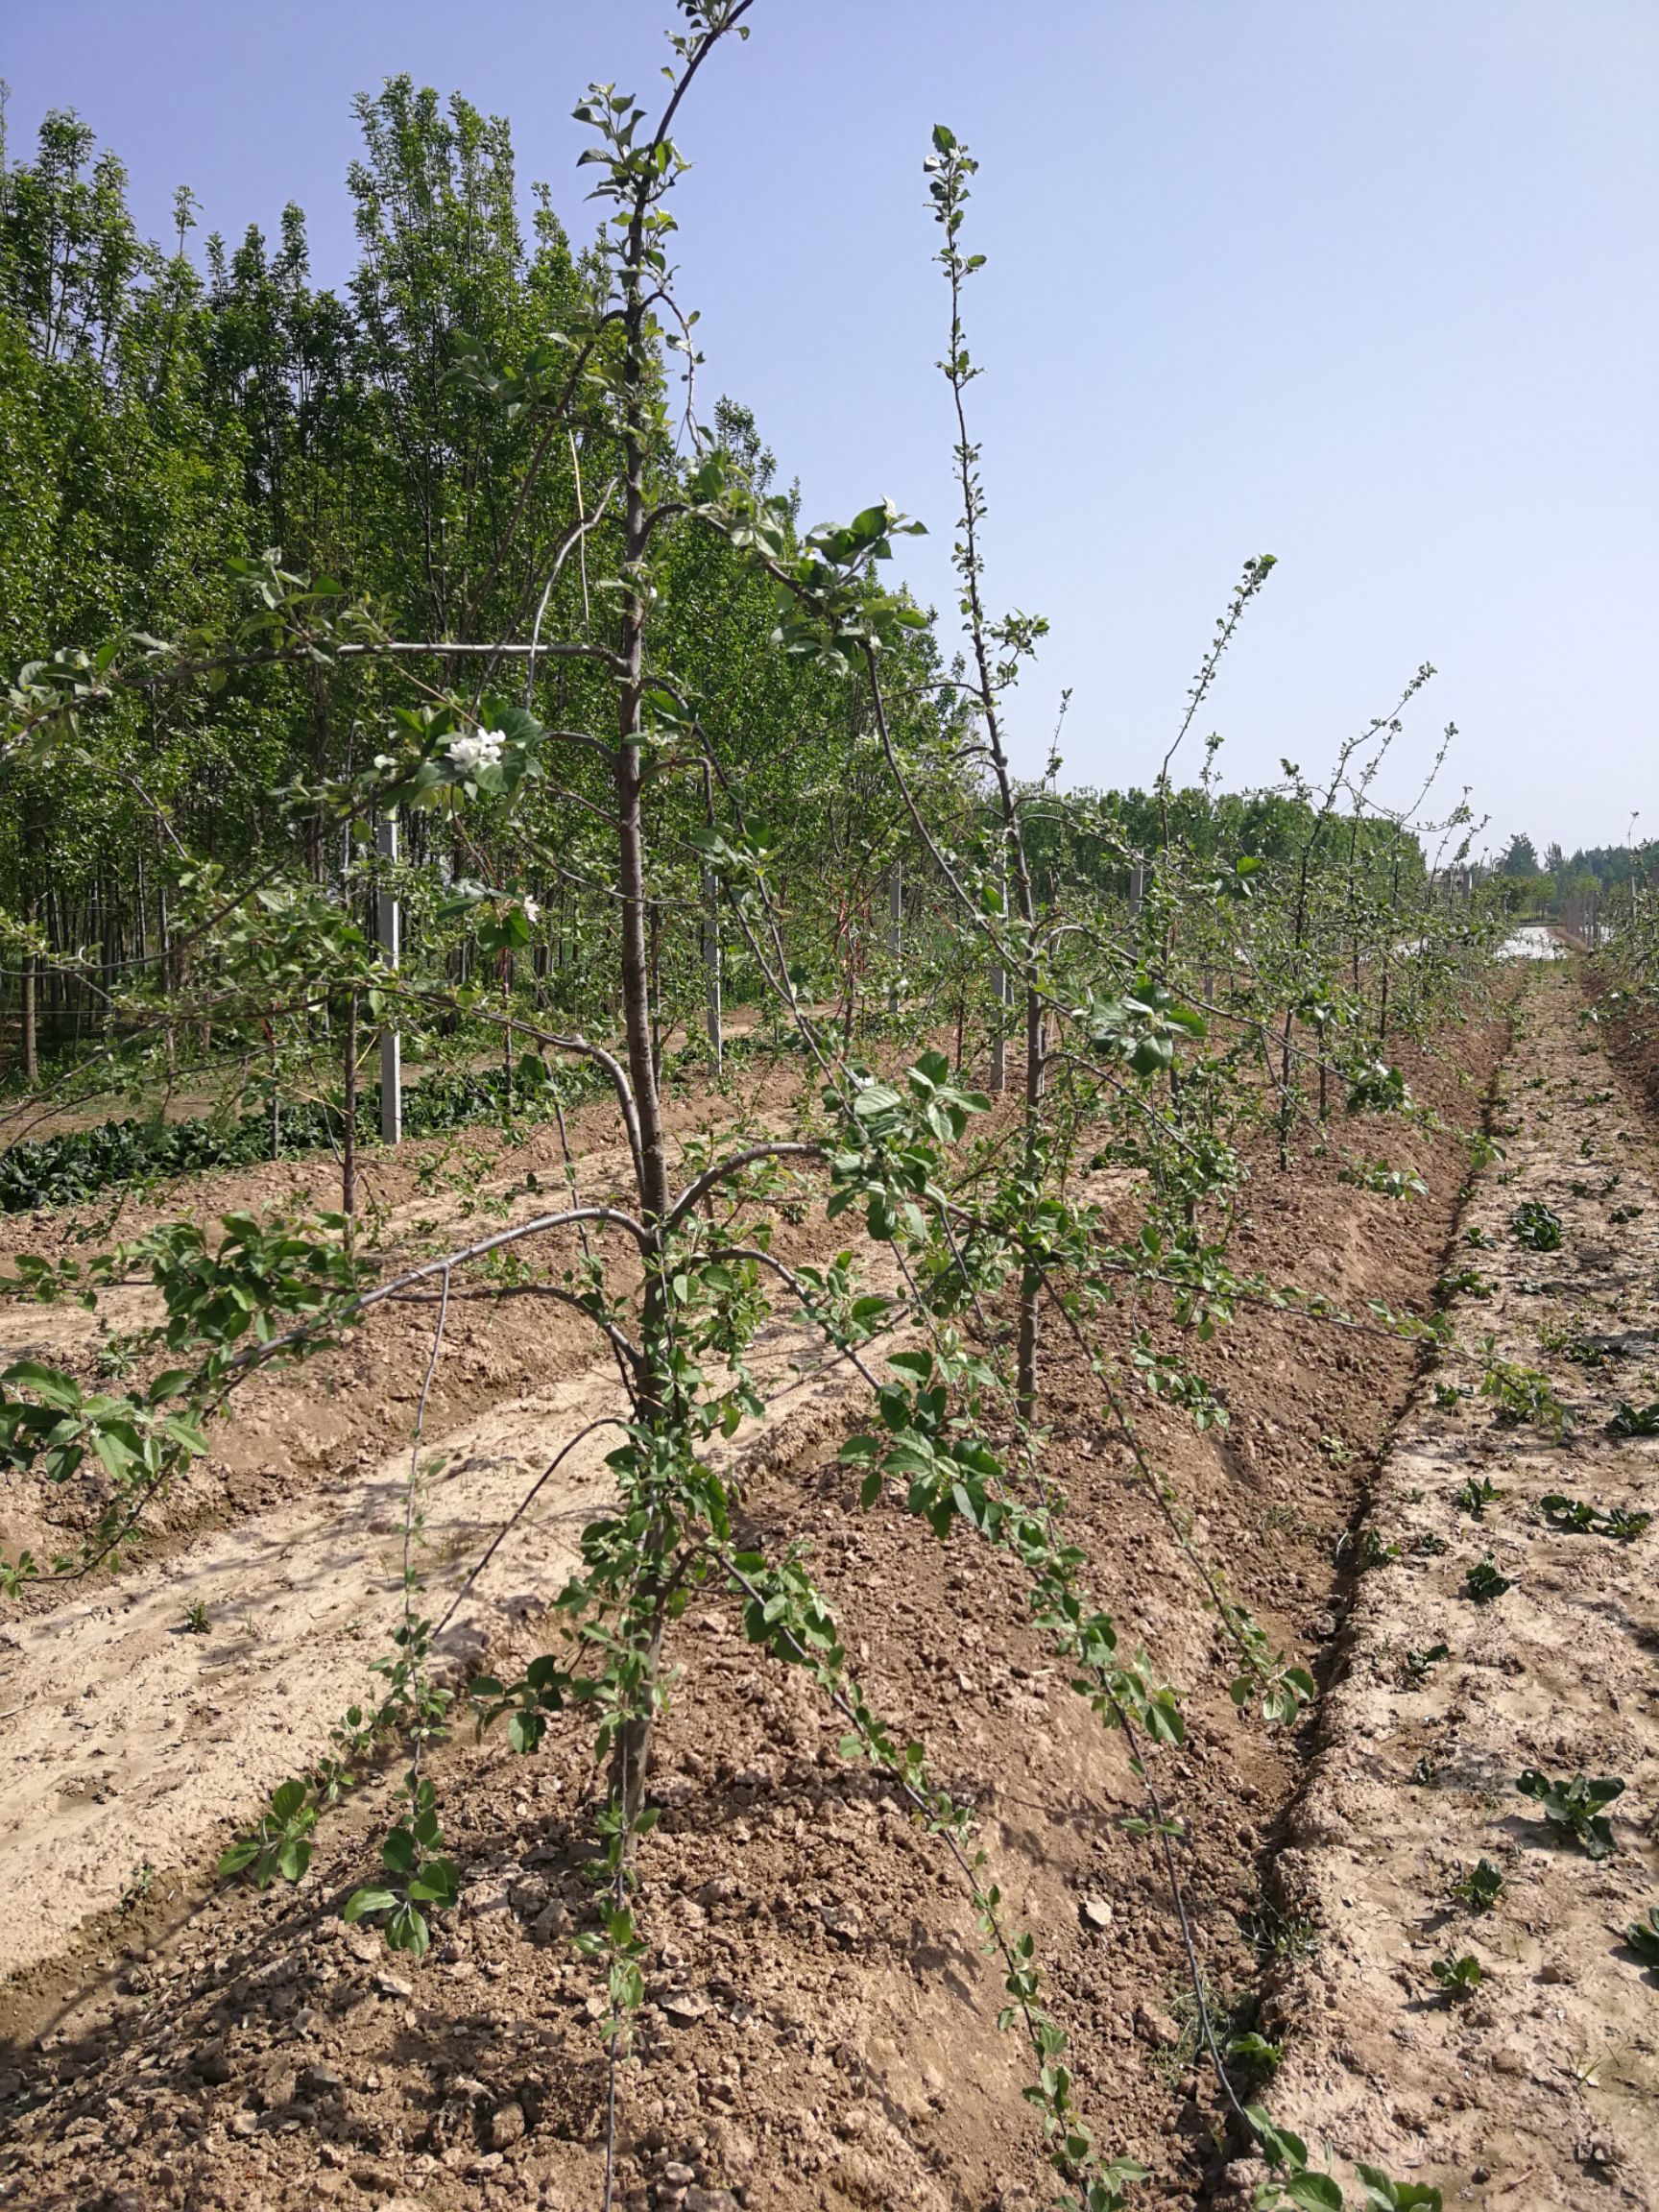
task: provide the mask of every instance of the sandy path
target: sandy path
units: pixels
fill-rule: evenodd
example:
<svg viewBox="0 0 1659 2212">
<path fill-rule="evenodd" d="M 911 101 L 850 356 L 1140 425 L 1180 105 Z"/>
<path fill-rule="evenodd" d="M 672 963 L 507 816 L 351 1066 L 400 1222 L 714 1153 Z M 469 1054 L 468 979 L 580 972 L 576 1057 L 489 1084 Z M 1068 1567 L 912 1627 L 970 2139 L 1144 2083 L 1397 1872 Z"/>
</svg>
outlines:
<svg viewBox="0 0 1659 2212">
<path fill-rule="evenodd" d="M 60 1952 L 85 1918 L 117 1903 L 143 1861 L 162 1868 L 205 1858 L 230 1821 L 248 1819 L 273 1787 L 326 1750 L 329 1727 L 352 1701 L 369 1702 L 378 1680 L 368 1671 L 399 1616 L 406 1445 L 332 1495 L 318 1492 L 228 1528 L 94 1595 L 0 1633 L 0 1880 L 29 1910 L 0 1915 L 0 1975 Z M 598 1365 L 544 1393 L 503 1402 L 427 1444 L 445 1462 L 425 1492 L 425 1611 L 439 1618 L 482 1549 L 555 1455 L 587 1424 L 623 1406 L 614 1366 Z M 605 1492 L 617 1431 L 608 1427 L 575 1448 L 458 1610 L 442 1647 L 452 1666 L 502 1638 L 556 1597 L 575 1564 L 580 1528 Z M 761 1336 L 751 1364 L 770 1404 L 765 1423 L 747 1423 L 719 1457 L 787 1449 L 796 1432 L 812 1433 L 867 1387 L 845 1362 L 821 1368 L 818 1343 L 796 1324 L 775 1324 Z M 200 1599 L 211 1623 L 205 1636 L 183 1629 L 185 1608 Z"/>
<path fill-rule="evenodd" d="M 1318 1953 L 1269 1975 L 1271 2016 L 1287 2024 L 1287 2055 L 1268 2100 L 1288 2126 L 1488 2212 L 1608 2202 L 1659 2206 L 1659 2021 L 1654 1976 L 1621 1940 L 1625 1925 L 1659 1901 L 1659 1708 L 1654 1701 L 1652 1648 L 1659 1631 L 1659 1441 L 1608 1436 L 1614 1406 L 1659 1397 L 1659 1190 L 1636 1104 L 1580 1026 L 1574 976 L 1545 970 L 1528 979 L 1520 1036 L 1504 1073 L 1504 1169 L 1483 1173 L 1464 1219 L 1491 1241 L 1457 1253 L 1493 1289 L 1455 1301 L 1458 1349 L 1431 1378 L 1467 1393 L 1451 1408 L 1426 1380 L 1378 1479 L 1369 1528 L 1402 1556 L 1360 1575 L 1341 1679 L 1327 1700 L 1322 1742 L 1277 1869 L 1286 1925 Z M 1555 1840 L 1515 1782 L 1529 1766 L 1552 1777 L 1619 1775 L 1627 1785 L 1614 1811 L 1619 1852 L 1599 1863 Z M 1498 1357 L 1543 1371 L 1575 1418 L 1563 1444 L 1532 1427 L 1500 1427 L 1479 1392 L 1490 1331 Z M 1551 1493 L 1655 1515 L 1653 1527 L 1631 1543 L 1552 1529 L 1539 1504 Z M 1540 1254 L 1512 1238 L 1509 1217 L 1524 1199 L 1543 1200 L 1565 1225 L 1561 1249 Z M 1477 1916 L 1449 1897 L 1449 1885 L 1485 1857 L 1505 1876 L 1496 1910 Z M 1430 1972 L 1433 1960 L 1469 1955 L 1485 1976 L 1471 2002 L 1448 2004 Z M 1465 1594 L 1468 1571 L 1487 1556 L 1514 1586 L 1484 1605 Z M 1470 1477 L 1500 1491 L 1478 1520 L 1455 1501 Z M 1415 1678 L 1406 1656 L 1440 1645 L 1449 1654 Z"/>
</svg>

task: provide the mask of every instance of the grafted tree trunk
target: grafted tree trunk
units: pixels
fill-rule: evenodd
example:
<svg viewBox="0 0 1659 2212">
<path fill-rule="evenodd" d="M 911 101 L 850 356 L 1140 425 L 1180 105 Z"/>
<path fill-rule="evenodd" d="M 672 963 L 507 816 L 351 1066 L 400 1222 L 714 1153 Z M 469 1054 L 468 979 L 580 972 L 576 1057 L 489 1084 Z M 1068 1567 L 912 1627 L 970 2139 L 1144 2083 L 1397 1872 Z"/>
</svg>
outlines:
<svg viewBox="0 0 1659 2212">
<path fill-rule="evenodd" d="M 20 1019 L 23 1071 L 26 1085 L 33 1089 L 38 1082 L 37 1023 L 37 960 L 32 950 L 24 959 L 22 972 Z M 25 904 L 25 919 L 32 925 L 36 918 L 37 902 L 32 894 Z"/>
</svg>

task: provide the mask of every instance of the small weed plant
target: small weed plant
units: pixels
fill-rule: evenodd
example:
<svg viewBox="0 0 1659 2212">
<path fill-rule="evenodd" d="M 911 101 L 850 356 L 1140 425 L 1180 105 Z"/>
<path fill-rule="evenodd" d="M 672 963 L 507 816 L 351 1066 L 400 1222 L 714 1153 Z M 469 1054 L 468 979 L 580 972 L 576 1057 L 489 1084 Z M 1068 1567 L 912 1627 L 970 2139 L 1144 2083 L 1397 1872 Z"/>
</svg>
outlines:
<svg viewBox="0 0 1659 2212">
<path fill-rule="evenodd" d="M 1651 1515 L 1645 1511 L 1630 1511 L 1619 1506 L 1608 1509 L 1558 1493 L 1551 1493 L 1540 1500 L 1540 1510 L 1551 1527 L 1561 1532 L 1600 1534 L 1622 1542 L 1629 1542 L 1642 1534 L 1650 1524 Z"/>
<path fill-rule="evenodd" d="M 1470 1953 L 1457 1956 L 1448 1956 L 1431 1961 L 1431 1971 L 1443 1995 L 1451 2005 L 1466 2003 L 1479 1987 L 1483 1978 L 1482 1970 L 1477 1958 Z"/>
<path fill-rule="evenodd" d="M 1489 1505 L 1497 1502 L 1503 1494 L 1488 1478 L 1472 1478 L 1467 1479 L 1454 1495 L 1453 1503 L 1460 1510 L 1476 1520 L 1482 1520 Z"/>
<path fill-rule="evenodd" d="M 1606 1809 L 1624 1792 L 1624 1780 L 1614 1777 L 1589 1778 L 1580 1773 L 1570 1780 L 1552 1781 L 1536 1769 L 1527 1768 L 1517 1781 L 1517 1791 L 1537 1803 L 1549 1826 L 1558 1838 L 1578 1844 L 1591 1859 L 1600 1860 L 1613 1854 L 1618 1848 Z"/>
<path fill-rule="evenodd" d="M 1647 1968 L 1659 1970 L 1659 1904 L 1649 1908 L 1645 1916 L 1626 1925 L 1623 1934 L 1624 1940 Z"/>
<path fill-rule="evenodd" d="M 1485 1914 L 1493 1910 L 1504 1887 L 1504 1876 L 1501 1868 L 1482 1856 L 1472 1870 L 1450 1885 L 1450 1895 L 1475 1914 Z"/>
<path fill-rule="evenodd" d="M 1486 1556 L 1470 1568 L 1465 1577 L 1464 1590 L 1466 1596 L 1478 1605 L 1490 1604 L 1503 1597 L 1514 1586 L 1512 1580 L 1502 1574 L 1490 1557 Z"/>
<path fill-rule="evenodd" d="M 1510 1215 L 1509 1226 L 1511 1238 L 1528 1249 L 1539 1253 L 1560 1249 L 1563 1239 L 1563 1228 L 1559 1217 L 1541 1200 L 1526 1200 Z"/>
</svg>

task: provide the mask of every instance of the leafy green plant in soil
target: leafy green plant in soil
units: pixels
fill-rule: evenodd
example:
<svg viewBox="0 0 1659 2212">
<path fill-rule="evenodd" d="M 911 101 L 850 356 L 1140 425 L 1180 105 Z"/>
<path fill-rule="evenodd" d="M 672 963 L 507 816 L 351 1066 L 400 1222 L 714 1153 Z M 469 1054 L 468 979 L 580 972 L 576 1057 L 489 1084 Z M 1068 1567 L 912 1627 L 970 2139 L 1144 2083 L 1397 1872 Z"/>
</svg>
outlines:
<svg viewBox="0 0 1659 2212">
<path fill-rule="evenodd" d="M 1512 1581 L 1501 1574 L 1490 1557 L 1485 1557 L 1468 1570 L 1465 1579 L 1465 1595 L 1478 1604 L 1489 1604 L 1506 1594 L 1513 1586 Z"/>
<path fill-rule="evenodd" d="M 1453 1502 L 1458 1508 L 1476 1519 L 1483 1519 L 1486 1507 L 1502 1497 L 1503 1493 L 1486 1478 L 1469 1478 L 1455 1494 Z"/>
<path fill-rule="evenodd" d="M 1531 1250 L 1542 1252 L 1559 1249 L 1563 1240 L 1563 1227 L 1559 1217 L 1543 1201 L 1526 1200 L 1510 1215 L 1510 1232 L 1515 1240 Z"/>
<path fill-rule="evenodd" d="M 1627 1543 L 1642 1534 L 1650 1524 L 1651 1515 L 1644 1511 L 1632 1512 L 1621 1507 L 1607 1509 L 1553 1492 L 1540 1500 L 1540 1508 L 1551 1527 L 1559 1532 L 1601 1534 Z"/>
<path fill-rule="evenodd" d="M 1476 1993 L 1483 1978 L 1482 1969 L 1474 1955 L 1465 1954 L 1460 1956 L 1449 1956 L 1432 1961 L 1431 1970 L 1448 2003 L 1464 2003 Z"/>
<path fill-rule="evenodd" d="M 1385 1542 L 1375 1528 L 1367 1528 L 1356 1551 L 1355 1564 L 1356 1572 L 1368 1572 L 1390 1565 L 1401 1556 L 1399 1544 Z"/>
<path fill-rule="evenodd" d="M 1443 1301 L 1460 1295 L 1481 1300 L 1489 1299 L 1494 1293 L 1495 1286 L 1471 1265 L 1443 1273 L 1436 1286 L 1437 1294 Z"/>
<path fill-rule="evenodd" d="M 1569 1781 L 1551 1781 L 1537 1769 L 1527 1768 L 1515 1784 L 1520 1792 L 1535 1801 L 1552 1831 L 1560 1838 L 1579 1844 L 1590 1858 L 1599 1860 L 1612 1855 L 1618 1847 L 1605 1809 L 1623 1794 L 1626 1784 L 1617 1777 L 1588 1778 L 1581 1773 Z"/>
<path fill-rule="evenodd" d="M 256 1888 L 269 1887 L 278 1875 L 291 1883 L 298 1882 L 308 1866 L 313 1847 L 311 1839 L 319 1814 L 304 1781 L 293 1778 L 280 1784 L 273 1792 L 266 1810 L 251 1832 L 238 1839 L 219 1861 L 217 1871 L 222 1880 L 245 1874 Z"/>
<path fill-rule="evenodd" d="M 1347 1165 L 1338 1170 L 1338 1181 L 1394 1199 L 1428 1195 L 1428 1186 L 1421 1176 L 1411 1169 L 1391 1167 L 1386 1161 Z"/>
<path fill-rule="evenodd" d="M 1501 1868 L 1482 1856 L 1474 1868 L 1466 1875 L 1450 1885 L 1450 1895 L 1473 1912 L 1482 1914 L 1493 1910 L 1504 1886 L 1504 1876 Z"/>
</svg>

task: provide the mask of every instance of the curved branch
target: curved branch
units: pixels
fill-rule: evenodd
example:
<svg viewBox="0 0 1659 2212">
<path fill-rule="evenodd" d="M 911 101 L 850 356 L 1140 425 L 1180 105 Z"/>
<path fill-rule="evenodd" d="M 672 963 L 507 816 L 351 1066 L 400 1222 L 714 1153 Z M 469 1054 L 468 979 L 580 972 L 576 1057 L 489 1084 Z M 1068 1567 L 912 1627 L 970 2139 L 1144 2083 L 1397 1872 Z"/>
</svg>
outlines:
<svg viewBox="0 0 1659 2212">
<path fill-rule="evenodd" d="M 824 1157 L 826 1147 L 812 1142 L 777 1142 L 756 1145 L 712 1166 L 688 1186 L 672 1207 L 664 1222 L 664 1230 L 671 1230 L 695 1207 L 700 1198 L 728 1176 L 747 1166 L 765 1159 L 797 1156 Z"/>
</svg>

